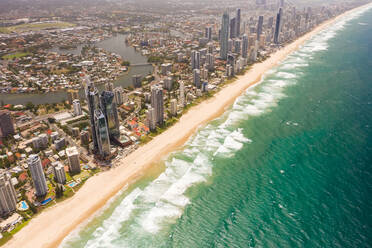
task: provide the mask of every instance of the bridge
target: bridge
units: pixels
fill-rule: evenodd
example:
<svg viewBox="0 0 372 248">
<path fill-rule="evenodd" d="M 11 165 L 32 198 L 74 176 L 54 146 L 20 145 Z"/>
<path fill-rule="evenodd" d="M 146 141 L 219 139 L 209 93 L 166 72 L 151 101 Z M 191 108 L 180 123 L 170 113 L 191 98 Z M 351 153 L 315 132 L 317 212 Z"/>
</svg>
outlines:
<svg viewBox="0 0 372 248">
<path fill-rule="evenodd" d="M 153 65 L 150 63 L 140 63 L 136 64 L 130 64 L 130 66 L 140 66 Z"/>
</svg>

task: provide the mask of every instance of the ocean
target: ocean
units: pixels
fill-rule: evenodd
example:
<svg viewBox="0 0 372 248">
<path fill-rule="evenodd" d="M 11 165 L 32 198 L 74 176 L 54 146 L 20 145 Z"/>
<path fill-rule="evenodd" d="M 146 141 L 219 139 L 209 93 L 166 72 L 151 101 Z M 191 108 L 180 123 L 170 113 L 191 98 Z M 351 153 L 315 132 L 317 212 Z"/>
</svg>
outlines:
<svg viewBox="0 0 372 248">
<path fill-rule="evenodd" d="M 60 246 L 64 248 L 155 247 L 180 247 L 184 248 L 213 247 L 372 247 L 372 17 L 372 6 L 349 14 L 311 38 L 297 51 L 290 55 L 276 67 L 267 72 L 261 83 L 249 89 L 220 117 L 201 128 L 182 148 L 154 166 L 146 176 L 132 186 L 124 189 L 102 210 L 66 238 Z"/>
</svg>

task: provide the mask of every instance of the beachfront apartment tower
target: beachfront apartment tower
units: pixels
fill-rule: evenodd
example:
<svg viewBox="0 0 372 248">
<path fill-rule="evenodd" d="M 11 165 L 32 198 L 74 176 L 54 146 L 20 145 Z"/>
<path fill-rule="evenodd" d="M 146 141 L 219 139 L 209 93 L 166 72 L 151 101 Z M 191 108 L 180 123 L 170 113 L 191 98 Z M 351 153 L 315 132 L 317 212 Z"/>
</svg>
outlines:
<svg viewBox="0 0 372 248">
<path fill-rule="evenodd" d="M 96 109 L 94 114 L 95 124 L 95 128 L 98 146 L 98 154 L 103 158 L 109 157 L 111 153 L 110 148 L 110 142 L 109 133 L 105 116 L 101 110 L 100 109 Z"/>
<path fill-rule="evenodd" d="M 164 107 L 163 92 L 163 88 L 159 85 L 155 85 L 151 87 L 151 107 L 154 108 L 156 123 L 158 125 L 162 125 L 164 122 Z"/>
<path fill-rule="evenodd" d="M 280 8 L 277 14 L 275 30 L 274 35 L 274 42 L 275 44 L 279 44 L 280 40 L 280 39 L 279 35 L 280 37 L 281 28 L 282 24 L 283 12 L 282 8 Z"/>
<path fill-rule="evenodd" d="M 154 108 L 150 107 L 149 107 L 146 113 L 147 117 L 148 126 L 150 130 L 150 131 L 154 131 L 156 127 L 156 123 L 155 114 Z"/>
<path fill-rule="evenodd" d="M 247 34 L 244 34 L 242 38 L 242 57 L 244 58 L 248 58 L 248 38 Z"/>
<path fill-rule="evenodd" d="M 183 81 L 180 81 L 179 84 L 179 98 L 180 104 L 182 107 L 182 109 L 185 105 L 185 86 Z"/>
<path fill-rule="evenodd" d="M 16 206 L 17 200 L 16 192 L 13 185 L 11 181 L 11 177 L 7 174 L 3 172 L 0 176 L 0 215 L 2 216 L 7 215 L 12 212 L 16 210 Z"/>
<path fill-rule="evenodd" d="M 100 98 L 101 100 L 101 110 L 102 110 L 107 122 L 108 132 L 109 130 L 109 136 L 111 139 L 116 138 L 114 139 L 119 139 L 120 137 L 119 122 L 117 108 L 116 101 L 114 100 L 115 96 L 113 92 L 107 91 L 103 91 Z"/>
<path fill-rule="evenodd" d="M 37 154 L 33 154 L 29 156 L 28 161 L 28 165 L 31 175 L 35 189 L 35 192 L 36 196 L 43 196 L 47 194 L 48 190 L 45 177 L 42 166 L 40 158 Z"/>
<path fill-rule="evenodd" d="M 84 80 L 85 86 L 85 93 L 89 110 L 90 124 L 92 136 L 93 146 L 93 151 L 95 154 L 98 150 L 98 142 L 96 134 L 97 133 L 95 129 L 96 128 L 95 119 L 95 112 L 99 107 L 99 96 L 97 88 L 94 85 L 89 79 L 87 76 Z"/>
<path fill-rule="evenodd" d="M 200 79 L 200 70 L 196 69 L 194 69 L 193 72 L 193 82 L 196 88 L 197 86 L 198 90 L 201 86 Z"/>
<path fill-rule="evenodd" d="M 69 165 L 69 169 L 70 173 L 71 173 L 75 174 L 80 173 L 81 169 L 80 167 L 79 154 L 78 149 L 74 146 L 75 147 L 70 147 L 66 149 L 66 155 L 68 159 Z"/>
<path fill-rule="evenodd" d="M 53 170 L 54 178 L 55 181 L 60 184 L 65 184 L 66 182 L 66 176 L 64 167 L 61 162 L 57 161 L 55 162 L 53 162 L 52 165 Z"/>
<path fill-rule="evenodd" d="M 227 11 L 225 11 L 222 17 L 221 31 L 220 34 L 220 55 L 221 59 L 225 60 L 227 59 L 228 49 L 229 31 L 230 20 L 229 15 Z"/>
</svg>

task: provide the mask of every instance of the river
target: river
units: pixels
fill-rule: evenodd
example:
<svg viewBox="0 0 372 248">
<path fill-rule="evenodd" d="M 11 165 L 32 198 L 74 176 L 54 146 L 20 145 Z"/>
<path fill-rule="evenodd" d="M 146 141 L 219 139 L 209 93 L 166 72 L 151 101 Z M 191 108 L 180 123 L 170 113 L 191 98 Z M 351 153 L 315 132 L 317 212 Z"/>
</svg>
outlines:
<svg viewBox="0 0 372 248">
<path fill-rule="evenodd" d="M 147 63 L 147 58 L 125 43 L 126 35 L 120 34 L 96 43 L 95 45 L 108 51 L 119 54 L 125 60 L 130 61 L 131 64 L 140 64 Z M 31 102 L 35 104 L 56 103 L 62 102 L 62 101 L 67 99 L 67 95 L 66 91 L 56 91 L 56 92 L 29 94 L 7 94 L 9 93 L 0 94 L 0 99 L 7 104 L 26 104 L 27 102 Z M 139 66 L 131 66 L 129 72 L 117 79 L 114 83 L 115 87 L 121 86 L 124 87 L 130 86 L 132 82 L 132 75 L 140 74 L 144 76 L 152 72 L 153 69 L 151 65 L 143 65 Z M 61 53 L 61 54 L 65 53 L 80 54 L 83 46 L 87 44 L 80 44 L 75 49 L 63 50 L 56 47 L 49 50 L 49 51 Z M 97 87 L 100 91 L 104 89 L 104 85 L 97 85 Z M 80 89 L 79 95 L 83 98 L 84 94 L 83 89 Z"/>
</svg>

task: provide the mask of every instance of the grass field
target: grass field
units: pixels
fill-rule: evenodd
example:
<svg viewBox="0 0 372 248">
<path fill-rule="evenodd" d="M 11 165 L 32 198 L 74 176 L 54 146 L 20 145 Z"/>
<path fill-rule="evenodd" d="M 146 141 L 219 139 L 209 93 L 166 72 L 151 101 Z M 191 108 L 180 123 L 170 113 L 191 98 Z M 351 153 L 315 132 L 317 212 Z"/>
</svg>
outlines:
<svg viewBox="0 0 372 248">
<path fill-rule="evenodd" d="M 17 52 L 17 53 L 5 55 L 2 58 L 2 59 L 9 60 L 16 58 L 19 58 L 24 57 L 30 55 L 31 55 L 31 53 L 23 52 Z"/>
<path fill-rule="evenodd" d="M 65 28 L 72 27 L 76 25 L 71 23 L 65 22 L 46 22 L 44 23 L 36 23 L 24 24 L 8 27 L 1 27 L 0 29 L 0 33 L 9 33 L 14 32 L 18 33 L 30 31 L 36 31 L 46 29 Z"/>
</svg>

